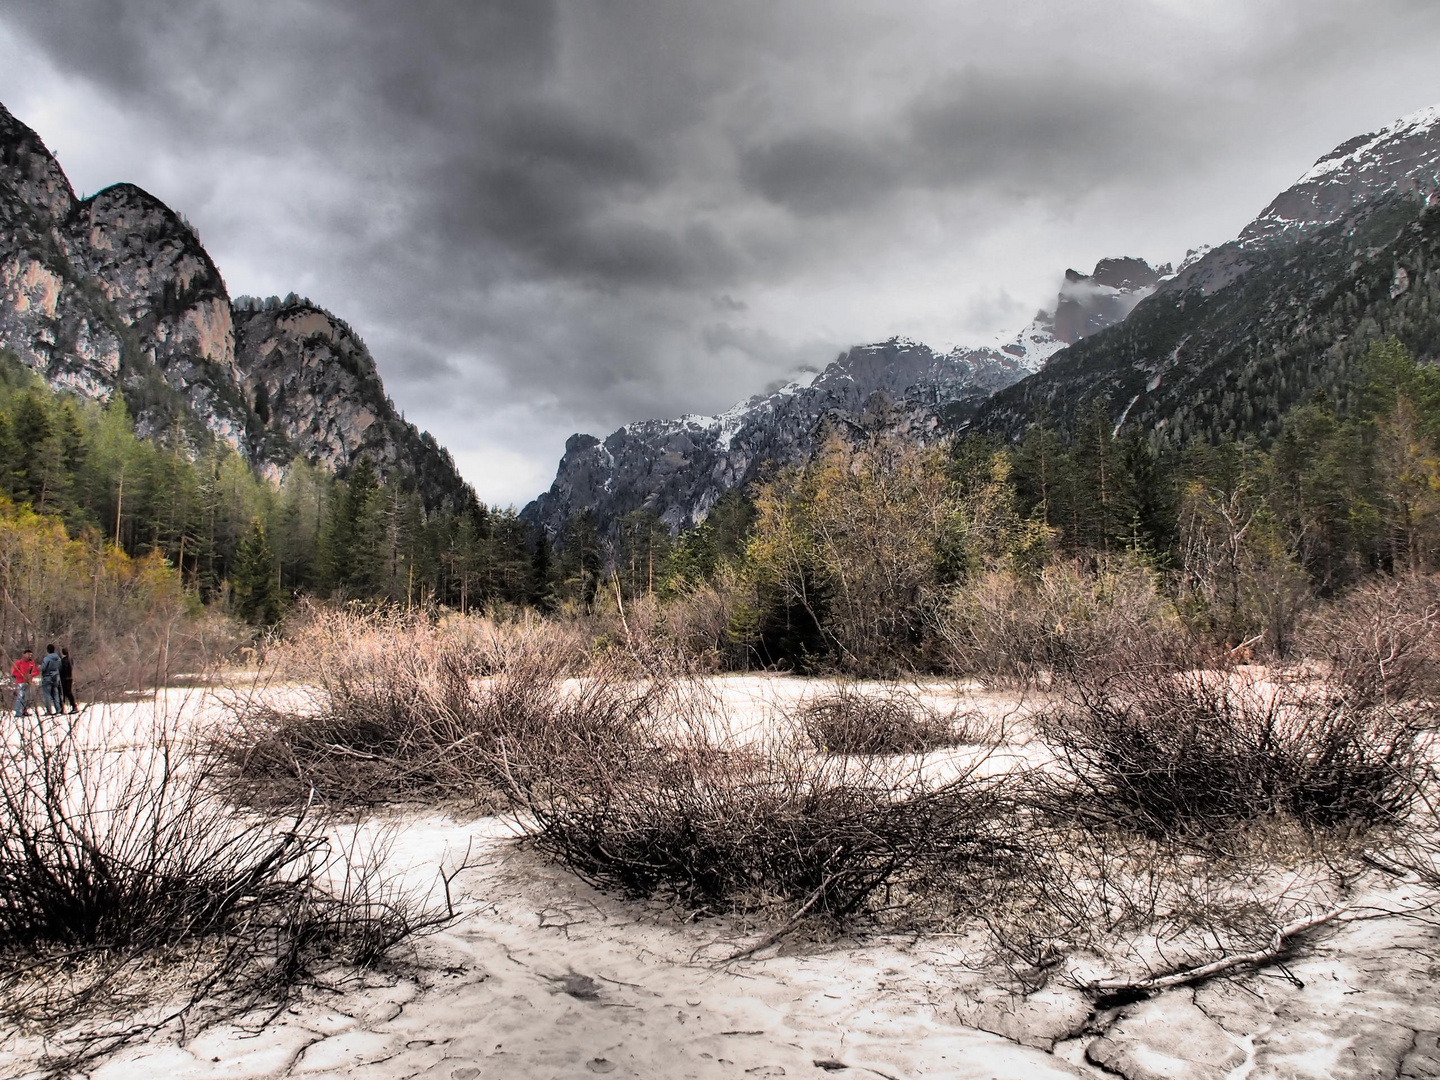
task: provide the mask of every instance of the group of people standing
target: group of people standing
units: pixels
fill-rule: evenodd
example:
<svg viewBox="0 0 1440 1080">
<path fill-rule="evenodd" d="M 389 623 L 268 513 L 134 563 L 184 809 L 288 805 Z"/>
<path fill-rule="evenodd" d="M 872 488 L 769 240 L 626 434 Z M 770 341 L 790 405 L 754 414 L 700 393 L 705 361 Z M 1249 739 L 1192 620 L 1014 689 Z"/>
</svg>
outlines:
<svg viewBox="0 0 1440 1080">
<path fill-rule="evenodd" d="M 73 665 L 68 648 L 62 648 L 57 655 L 54 644 L 46 646 L 46 654 L 37 665 L 32 649 L 27 648 L 13 666 L 11 674 L 15 685 L 15 699 L 14 710 L 17 717 L 24 717 L 30 708 L 30 693 L 33 683 L 39 682 L 41 701 L 47 715 L 54 715 L 65 712 L 66 702 L 75 714 L 80 711 L 73 692 Z"/>
</svg>

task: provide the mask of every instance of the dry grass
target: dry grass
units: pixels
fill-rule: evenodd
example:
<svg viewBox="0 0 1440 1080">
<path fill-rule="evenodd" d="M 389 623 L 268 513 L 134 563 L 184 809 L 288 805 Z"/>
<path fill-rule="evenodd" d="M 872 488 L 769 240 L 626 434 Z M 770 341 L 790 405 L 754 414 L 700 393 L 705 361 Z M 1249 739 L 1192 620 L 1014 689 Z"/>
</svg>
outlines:
<svg viewBox="0 0 1440 1080">
<path fill-rule="evenodd" d="M 286 646 L 282 672 L 305 683 L 304 698 L 285 708 L 275 706 L 266 687 L 231 696 L 232 721 L 218 734 L 218 751 L 232 766 L 246 800 L 275 806 L 315 795 L 329 803 L 351 807 L 407 799 L 462 799 L 491 810 L 504 803 L 506 746 L 542 747 L 552 757 L 581 753 L 599 729 L 623 729 L 643 718 L 658 700 L 663 680 L 636 676 L 633 658 L 620 654 L 591 657 L 572 649 L 575 639 L 526 625 L 508 632 L 485 620 L 453 619 L 441 623 L 398 613 L 318 610 Z"/>
</svg>

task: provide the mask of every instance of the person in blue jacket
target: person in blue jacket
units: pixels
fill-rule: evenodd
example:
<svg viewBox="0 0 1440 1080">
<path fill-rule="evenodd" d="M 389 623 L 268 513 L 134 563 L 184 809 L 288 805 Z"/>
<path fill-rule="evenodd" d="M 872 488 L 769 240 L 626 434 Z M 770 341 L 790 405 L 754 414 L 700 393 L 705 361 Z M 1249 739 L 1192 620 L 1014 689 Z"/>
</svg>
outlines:
<svg viewBox="0 0 1440 1080">
<path fill-rule="evenodd" d="M 47 715 L 56 715 L 63 711 L 61 703 L 61 658 L 52 643 L 46 646 L 46 654 L 40 662 L 39 669 L 41 680 L 41 697 Z"/>
</svg>

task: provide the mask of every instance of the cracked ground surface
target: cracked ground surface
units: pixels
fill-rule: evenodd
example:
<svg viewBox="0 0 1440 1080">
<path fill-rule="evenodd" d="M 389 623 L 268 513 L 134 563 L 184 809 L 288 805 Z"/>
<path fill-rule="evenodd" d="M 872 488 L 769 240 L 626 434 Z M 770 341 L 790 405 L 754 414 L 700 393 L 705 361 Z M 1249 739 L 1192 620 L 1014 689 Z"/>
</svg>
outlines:
<svg viewBox="0 0 1440 1080">
<path fill-rule="evenodd" d="M 498 818 L 465 823 L 426 817 L 409 823 L 402 842 L 418 865 L 433 865 L 473 840 L 479 863 L 459 880 L 468 895 L 466 914 L 446 931 L 418 944 L 406 977 L 373 977 L 338 994 L 310 995 L 258 1034 L 222 1025 L 180 1044 L 174 1037 L 127 1048 L 89 1072 L 91 1080 L 242 1078 L 520 1080 L 598 1076 L 651 1080 L 819 1076 L 1033 1078 L 1120 1075 L 1133 1080 L 1440 1078 L 1440 932 L 1424 918 L 1356 918 L 1318 935 L 1282 966 L 1172 991 L 1098 1016 L 1076 992 L 1051 989 L 1026 999 L 986 997 L 986 974 L 963 967 L 942 940 L 894 939 L 824 946 L 730 965 L 719 962 L 741 939 L 720 919 L 688 924 L 662 906 L 610 898 L 509 843 L 511 829 Z M 1371 893 L 1356 914 L 1371 915 L 1381 906 L 1414 907 L 1417 897 L 1394 887 Z"/>
<path fill-rule="evenodd" d="M 724 965 L 722 959 L 752 939 L 720 919 L 688 923 L 665 907 L 606 896 L 511 843 L 514 828 L 501 818 L 462 821 L 413 813 L 397 820 L 396 845 L 421 883 L 472 845 L 474 867 L 457 878 L 463 915 L 446 930 L 416 944 L 397 974 L 370 976 L 333 993 L 310 993 L 260 1032 L 223 1024 L 183 1039 L 174 1031 L 124 1049 L 91 1069 L 86 1080 L 268 1080 L 282 1078 L 540 1080 L 600 1076 L 654 1080 L 845 1076 L 904 1078 L 1037 1078 L 1120 1075 L 1133 1080 L 1284 1080 L 1440 1077 L 1440 934 L 1423 892 L 1377 874 L 1355 901 L 1351 916 L 1305 939 L 1284 964 L 1163 994 L 1099 1014 L 1081 994 L 1058 987 L 1015 998 L 961 960 L 953 940 L 896 938 L 782 948 L 780 954 Z M 32 1076 L 35 1048 L 0 1037 L 0 1076 Z M 1388 909 L 1413 915 L 1371 918 Z"/>
</svg>

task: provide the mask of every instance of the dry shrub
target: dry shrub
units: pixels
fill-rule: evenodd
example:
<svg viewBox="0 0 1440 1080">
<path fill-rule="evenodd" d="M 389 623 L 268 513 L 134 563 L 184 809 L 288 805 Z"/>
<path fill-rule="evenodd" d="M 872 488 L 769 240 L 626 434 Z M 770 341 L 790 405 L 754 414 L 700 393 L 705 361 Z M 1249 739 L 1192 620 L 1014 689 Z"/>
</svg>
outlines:
<svg viewBox="0 0 1440 1080">
<path fill-rule="evenodd" d="M 1311 611 L 1298 630 L 1298 651 L 1301 655 L 1324 663 L 1328 676 L 1360 701 L 1393 703 L 1440 698 L 1440 576 L 1414 573 L 1401 575 L 1372 577 L 1337 599 Z"/>
<path fill-rule="evenodd" d="M 405 789 L 435 786 L 451 775 L 458 761 L 445 750 L 462 739 L 470 727 L 470 681 L 487 659 L 456 627 L 392 612 L 315 609 L 284 646 L 280 662 L 282 674 L 302 683 L 293 709 L 270 705 L 270 687 L 251 687 L 231 700 L 233 722 L 216 733 L 220 749 L 246 782 L 252 802 L 258 796 L 282 802 L 306 799 L 312 789 L 325 799 L 342 799 L 351 805 L 382 801 Z"/>
<path fill-rule="evenodd" d="M 829 754 L 908 754 L 921 753 L 969 740 L 960 730 L 955 716 L 943 714 L 917 698 L 913 692 L 898 686 L 868 687 L 847 682 L 834 691 L 812 700 L 801 709 L 798 719 L 805 733 L 818 749 Z"/>
<path fill-rule="evenodd" d="M 977 675 L 999 681 L 1024 684 L 1047 678 L 1054 672 L 1114 665 L 1116 656 L 1170 653 L 1185 634 L 1183 625 L 1161 593 L 1151 569 L 1128 557 L 1092 570 L 1074 562 L 1048 565 L 1033 579 L 1006 572 L 990 572 L 955 592 L 937 627 L 947 668 L 958 673 Z"/>
<path fill-rule="evenodd" d="M 352 806 L 415 797 L 465 797 L 491 808 L 502 805 L 514 746 L 524 746 L 560 760 L 643 720 L 656 704 L 664 678 L 635 676 L 633 658 L 624 653 L 584 659 L 582 676 L 569 673 L 583 662 L 542 627 L 528 626 L 513 634 L 486 621 L 455 618 L 437 623 L 422 615 L 320 609 L 286 646 L 285 672 L 302 681 L 297 704 L 280 708 L 268 686 L 233 698 L 234 721 L 219 735 L 224 756 L 232 763 L 249 801 L 283 802 L 306 798 L 312 790 L 325 800 Z"/>
<path fill-rule="evenodd" d="M 1065 794 L 1072 811 L 1157 835 L 1201 834 L 1228 830 L 1263 817 L 1281 815 L 1313 828 L 1377 825 L 1397 821 L 1412 802 L 1423 768 L 1412 714 L 1307 683 L 1269 683 L 1253 670 L 1182 668 L 1154 661 L 1118 672 L 1071 677 L 1059 689 L 1062 702 L 1041 716 L 1042 731 L 1068 766 L 1074 786 Z"/>
<path fill-rule="evenodd" d="M 705 582 L 666 600 L 654 593 L 624 601 L 623 609 L 617 606 L 610 638 L 634 657 L 641 670 L 661 669 L 697 674 L 745 668 L 750 657 L 747 648 L 735 640 L 730 630 L 740 587 L 733 572 L 724 569 L 714 581 Z"/>
<path fill-rule="evenodd" d="M 816 755 L 795 728 L 758 744 L 725 737 L 726 721 L 714 714 L 716 703 L 689 694 L 666 709 L 667 722 L 613 741 L 559 768 L 531 759 L 515 791 L 533 844 L 591 882 L 637 895 L 671 897 L 690 909 L 709 912 L 748 911 L 774 907 L 788 913 L 838 920 L 865 910 L 881 894 L 896 902 L 939 867 L 993 869 L 1013 855 L 1014 814 L 1003 783 L 968 773 L 944 783 L 926 781 L 920 768 L 843 755 Z"/>
<path fill-rule="evenodd" d="M 41 1035 L 84 1018 L 114 1017 L 87 1036 L 70 1030 L 70 1052 L 89 1057 L 180 1018 L 240 1013 L 285 1002 L 296 988 L 336 965 L 375 965 L 402 939 L 449 921 L 451 906 L 436 907 L 387 883 L 375 855 L 343 850 L 329 838 L 329 824 L 302 808 L 290 814 L 238 814 L 213 784 L 213 763 L 161 729 L 150 744 L 122 748 L 89 739 L 87 730 L 21 719 L 0 752 L 0 1017 Z M 144 973 L 158 966 L 166 975 L 159 983 Z"/>
</svg>

